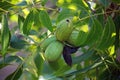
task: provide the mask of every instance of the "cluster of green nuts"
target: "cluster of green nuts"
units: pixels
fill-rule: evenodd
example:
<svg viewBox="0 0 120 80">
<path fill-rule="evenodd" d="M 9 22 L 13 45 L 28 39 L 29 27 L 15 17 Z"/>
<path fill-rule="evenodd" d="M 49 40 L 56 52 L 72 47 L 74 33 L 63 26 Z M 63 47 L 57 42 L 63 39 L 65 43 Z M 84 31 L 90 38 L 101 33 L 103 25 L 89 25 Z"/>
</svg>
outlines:
<svg viewBox="0 0 120 80">
<path fill-rule="evenodd" d="M 44 56 L 47 61 L 52 61 L 50 62 L 55 61 L 61 56 L 61 55 L 63 51 L 64 47 L 64 43 L 66 42 L 70 44 L 71 45 L 75 46 L 79 46 L 79 42 L 81 41 L 78 40 L 78 36 L 79 32 L 74 30 L 74 26 L 71 20 L 67 19 L 65 19 L 61 21 L 57 26 L 55 33 L 55 35 L 46 39 L 42 42 L 41 47 L 44 53 Z"/>
</svg>

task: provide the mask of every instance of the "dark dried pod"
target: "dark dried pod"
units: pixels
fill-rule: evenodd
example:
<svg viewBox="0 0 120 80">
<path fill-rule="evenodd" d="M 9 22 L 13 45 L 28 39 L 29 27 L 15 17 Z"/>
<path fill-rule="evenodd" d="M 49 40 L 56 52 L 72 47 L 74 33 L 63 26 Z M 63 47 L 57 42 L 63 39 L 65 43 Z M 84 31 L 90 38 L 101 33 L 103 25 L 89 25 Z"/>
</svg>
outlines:
<svg viewBox="0 0 120 80">
<path fill-rule="evenodd" d="M 72 61 L 71 54 L 68 48 L 64 47 L 63 53 L 63 57 L 67 65 L 72 66 Z"/>
<path fill-rule="evenodd" d="M 66 45 L 65 44 L 63 51 L 63 57 L 66 63 L 70 66 L 72 66 L 72 59 L 71 54 L 75 53 L 78 49 L 80 47 L 74 47 Z"/>
</svg>

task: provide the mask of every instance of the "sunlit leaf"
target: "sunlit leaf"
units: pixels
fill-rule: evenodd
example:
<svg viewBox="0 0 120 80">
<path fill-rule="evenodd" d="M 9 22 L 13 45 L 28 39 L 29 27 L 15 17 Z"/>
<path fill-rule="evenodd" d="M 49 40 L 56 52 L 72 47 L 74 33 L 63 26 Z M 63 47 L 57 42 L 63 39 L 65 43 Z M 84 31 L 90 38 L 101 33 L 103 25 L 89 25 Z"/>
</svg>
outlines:
<svg viewBox="0 0 120 80">
<path fill-rule="evenodd" d="M 58 0 L 58 2 L 57 2 L 57 6 L 60 6 L 60 7 L 65 7 L 70 9 L 74 9 L 75 10 L 83 8 L 88 9 L 88 6 L 84 0 Z M 78 7 L 78 4 L 80 7 Z M 82 7 L 80 8 L 80 7 Z"/>
<path fill-rule="evenodd" d="M 72 2 L 81 6 L 81 8 L 89 9 L 88 8 L 88 6 L 85 0 L 72 0 Z"/>
<path fill-rule="evenodd" d="M 9 45 L 10 37 L 10 33 L 8 25 L 8 20 L 6 15 L 3 15 L 2 18 L 2 25 L 1 36 L 1 40 L 2 50 L 2 54 L 4 57 L 6 53 Z"/>
<path fill-rule="evenodd" d="M 18 26 L 20 30 L 21 34 L 23 32 L 23 28 L 24 18 L 23 16 L 18 15 Z"/>
</svg>

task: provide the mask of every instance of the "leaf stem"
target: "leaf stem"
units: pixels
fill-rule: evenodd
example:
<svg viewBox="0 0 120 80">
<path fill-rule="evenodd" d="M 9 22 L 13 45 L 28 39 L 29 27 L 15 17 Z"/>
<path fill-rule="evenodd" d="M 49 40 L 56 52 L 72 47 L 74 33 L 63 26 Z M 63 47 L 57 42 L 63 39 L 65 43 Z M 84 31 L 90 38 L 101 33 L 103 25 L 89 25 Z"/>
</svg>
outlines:
<svg viewBox="0 0 120 80">
<path fill-rule="evenodd" d="M 110 69 L 109 68 L 109 67 L 105 61 L 105 58 L 99 53 L 98 53 L 102 61 L 105 65 L 108 70 L 109 73 L 111 73 Z"/>
<path fill-rule="evenodd" d="M 105 14 L 107 13 L 116 12 L 120 12 L 120 10 L 116 10 L 112 11 L 109 11 L 104 13 L 102 12 L 103 13 L 98 13 L 93 15 L 87 16 L 83 18 L 80 19 L 79 17 L 79 20 L 76 22 L 80 23 L 79 22 L 89 18 L 92 17 Z"/>
</svg>

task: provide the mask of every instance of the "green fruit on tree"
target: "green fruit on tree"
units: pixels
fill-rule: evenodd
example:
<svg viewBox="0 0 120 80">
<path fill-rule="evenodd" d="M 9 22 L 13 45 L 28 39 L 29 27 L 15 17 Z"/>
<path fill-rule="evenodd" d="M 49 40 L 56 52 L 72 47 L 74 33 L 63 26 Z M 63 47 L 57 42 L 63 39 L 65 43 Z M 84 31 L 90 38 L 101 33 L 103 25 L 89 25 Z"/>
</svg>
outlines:
<svg viewBox="0 0 120 80">
<path fill-rule="evenodd" d="M 57 25 L 56 34 L 56 38 L 60 41 L 66 41 L 69 37 L 72 32 L 73 28 L 73 24 L 72 23 L 69 19 L 65 19 L 63 20 Z"/>
<path fill-rule="evenodd" d="M 79 35 L 79 31 L 73 31 L 68 40 L 68 43 L 74 46 L 80 46 L 78 44 L 79 40 L 77 40 Z"/>
<path fill-rule="evenodd" d="M 83 31 L 76 31 L 74 30 L 70 36 L 67 42 L 72 45 L 77 47 L 82 46 L 83 46 L 85 41 L 87 38 L 87 33 L 86 33 Z"/>
<path fill-rule="evenodd" d="M 51 42 L 56 41 L 56 37 L 54 36 L 51 37 L 46 39 L 42 42 L 40 47 L 41 47 L 44 52 L 48 46 Z"/>
<path fill-rule="evenodd" d="M 59 59 L 60 55 L 61 56 L 63 50 L 63 46 L 64 47 L 62 43 L 58 41 L 54 41 L 46 48 L 44 56 L 47 61 L 54 61 L 58 59 Z"/>
</svg>

